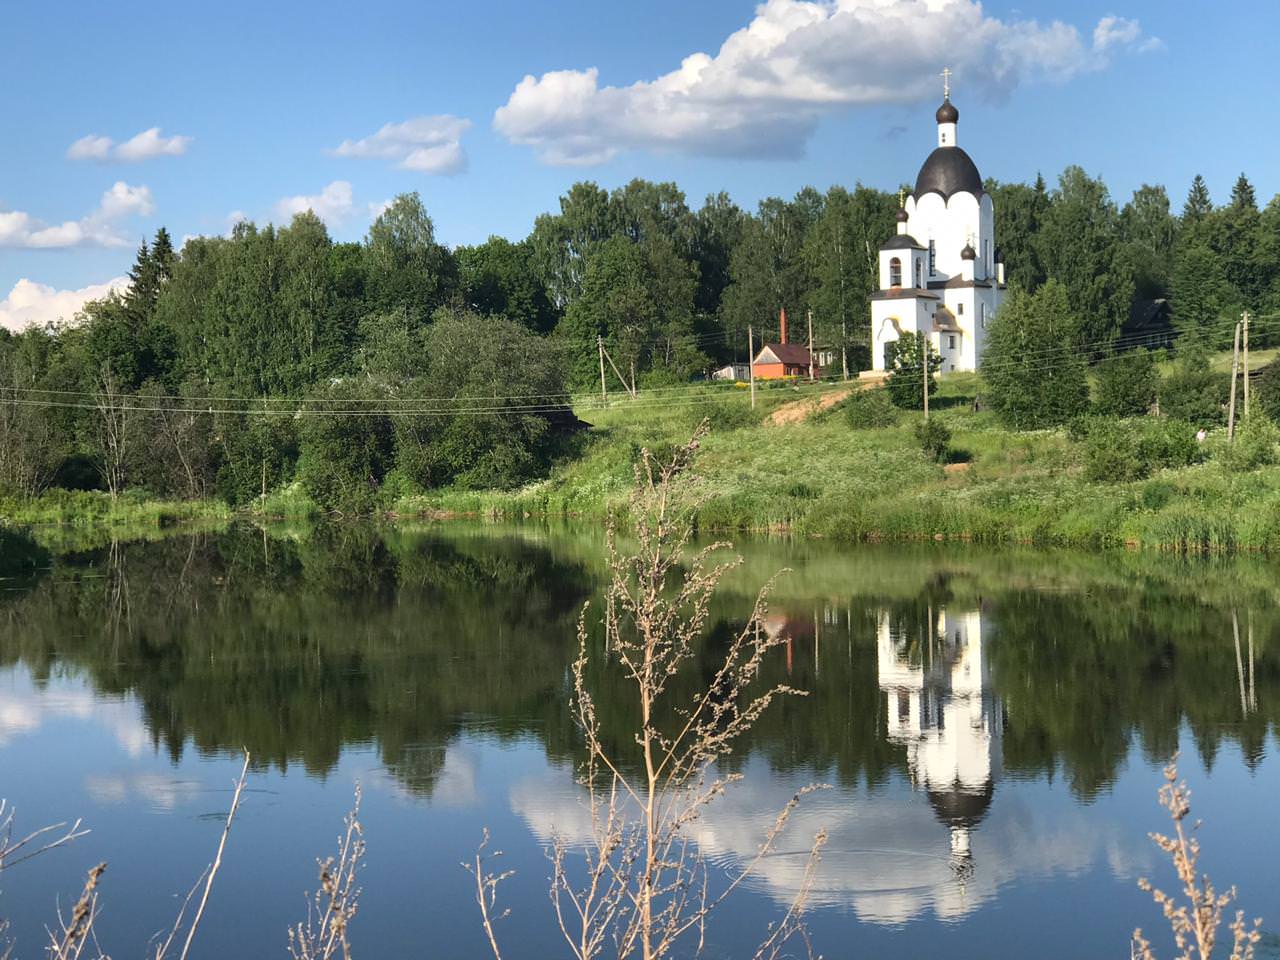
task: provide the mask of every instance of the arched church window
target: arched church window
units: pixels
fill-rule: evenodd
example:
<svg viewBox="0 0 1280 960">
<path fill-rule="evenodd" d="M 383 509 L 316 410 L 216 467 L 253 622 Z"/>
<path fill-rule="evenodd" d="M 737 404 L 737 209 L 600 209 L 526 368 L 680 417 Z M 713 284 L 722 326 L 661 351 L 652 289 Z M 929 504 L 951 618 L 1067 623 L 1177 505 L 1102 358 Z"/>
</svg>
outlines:
<svg viewBox="0 0 1280 960">
<path fill-rule="evenodd" d="M 915 260 L 915 288 L 923 288 L 922 275 L 922 270 L 923 266 L 921 261 L 917 258 Z"/>
<path fill-rule="evenodd" d="M 934 239 L 930 239 L 928 245 L 929 273 L 932 277 L 936 272 L 936 247 Z"/>
<path fill-rule="evenodd" d="M 889 268 L 890 286 L 899 288 L 902 284 L 902 264 L 899 258 L 895 257 L 890 260 Z"/>
</svg>

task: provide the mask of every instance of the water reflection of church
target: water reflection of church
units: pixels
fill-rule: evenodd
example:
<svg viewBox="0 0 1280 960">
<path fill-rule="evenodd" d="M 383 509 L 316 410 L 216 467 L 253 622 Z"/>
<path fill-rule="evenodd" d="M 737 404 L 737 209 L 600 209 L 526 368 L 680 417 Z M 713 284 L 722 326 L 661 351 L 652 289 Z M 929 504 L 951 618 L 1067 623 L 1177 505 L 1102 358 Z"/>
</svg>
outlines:
<svg viewBox="0 0 1280 960">
<path fill-rule="evenodd" d="M 966 873 L 972 870 L 970 832 L 986 815 L 1000 771 L 1002 718 L 1000 704 L 992 691 L 981 610 L 955 612 L 944 608 L 929 611 L 926 620 L 896 618 L 886 611 L 878 617 L 877 660 L 879 686 L 886 696 L 886 738 L 904 746 L 914 786 L 924 791 L 937 818 L 949 828 L 953 868 Z"/>
</svg>

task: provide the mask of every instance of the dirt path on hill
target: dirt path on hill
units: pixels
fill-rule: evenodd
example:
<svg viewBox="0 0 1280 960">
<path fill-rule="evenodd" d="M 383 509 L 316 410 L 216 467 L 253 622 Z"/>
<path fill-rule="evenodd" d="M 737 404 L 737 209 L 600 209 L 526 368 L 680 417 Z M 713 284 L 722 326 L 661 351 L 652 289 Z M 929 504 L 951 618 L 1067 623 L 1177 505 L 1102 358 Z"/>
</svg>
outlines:
<svg viewBox="0 0 1280 960">
<path fill-rule="evenodd" d="M 771 414 L 767 421 L 768 425 L 784 425 L 802 422 L 816 413 L 829 409 L 838 404 L 857 391 L 869 388 L 878 384 L 879 380 L 859 379 L 814 396 L 808 397 L 782 405 Z"/>
</svg>

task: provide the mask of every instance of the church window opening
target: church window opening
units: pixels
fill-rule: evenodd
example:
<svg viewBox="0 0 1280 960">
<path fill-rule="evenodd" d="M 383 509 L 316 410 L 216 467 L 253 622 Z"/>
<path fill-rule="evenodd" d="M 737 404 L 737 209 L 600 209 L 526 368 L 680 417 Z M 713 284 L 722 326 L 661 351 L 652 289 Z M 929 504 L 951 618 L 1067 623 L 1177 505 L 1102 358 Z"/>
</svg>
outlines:
<svg viewBox="0 0 1280 960">
<path fill-rule="evenodd" d="M 949 343 L 948 345 L 950 350 L 956 350 L 956 340 L 955 335 L 949 335 Z"/>
<path fill-rule="evenodd" d="M 891 287 L 898 287 L 902 285 L 902 264 L 899 258 L 895 257 L 890 260 L 889 271 L 889 282 Z"/>
<path fill-rule="evenodd" d="M 957 311 L 958 315 L 964 315 L 964 304 L 962 303 L 957 305 Z"/>
<path fill-rule="evenodd" d="M 980 304 L 980 325 L 982 329 L 985 329 L 987 325 L 986 316 L 986 304 Z"/>
<path fill-rule="evenodd" d="M 984 259 L 985 269 L 988 274 L 992 271 L 991 255 L 991 240 L 984 240 Z"/>
<path fill-rule="evenodd" d="M 929 272 L 932 277 L 936 272 L 936 248 L 935 241 L 931 239 L 929 240 L 928 249 Z"/>
<path fill-rule="evenodd" d="M 916 288 L 923 288 L 922 275 L 923 263 L 917 258 L 915 261 L 915 284 Z"/>
</svg>

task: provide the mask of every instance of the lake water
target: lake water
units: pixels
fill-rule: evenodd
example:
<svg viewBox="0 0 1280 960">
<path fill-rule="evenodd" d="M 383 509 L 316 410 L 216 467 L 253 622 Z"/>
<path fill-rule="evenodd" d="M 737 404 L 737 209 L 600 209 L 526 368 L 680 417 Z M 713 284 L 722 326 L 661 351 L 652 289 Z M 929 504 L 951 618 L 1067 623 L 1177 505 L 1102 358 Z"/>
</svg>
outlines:
<svg viewBox="0 0 1280 960">
<path fill-rule="evenodd" d="M 244 747 L 254 766 L 195 954 L 204 957 L 285 955 L 287 926 L 303 917 L 317 857 L 330 853 L 359 782 L 368 850 L 362 906 L 351 933 L 360 957 L 478 958 L 485 950 L 470 877 L 463 870 L 487 828 L 513 875 L 499 891 L 511 915 L 497 927 L 509 959 L 565 956 L 548 902 L 546 848 L 552 837 L 583 838 L 589 825 L 574 772 L 581 755 L 566 696 L 577 615 L 602 585 L 603 533 L 595 529 L 331 526 L 169 536 L 149 542 L 33 544 L 0 535 L 0 796 L 17 806 L 20 828 L 83 817 L 89 836 L 0 875 L 0 917 L 9 916 L 19 958 L 39 956 L 57 904 L 73 902 L 88 867 L 105 859 L 99 939 L 114 957 L 140 956 L 213 854 Z M 1261 561 L 1187 563 L 1167 558 L 748 541 L 736 544 L 744 560 L 716 597 L 709 640 L 695 667 L 707 676 L 717 639 L 744 622 L 758 587 L 781 568 L 767 627 L 789 641 L 769 658 L 767 679 L 807 689 L 811 696 L 775 704 L 732 760 L 744 779 L 709 809 L 698 833 L 713 863 L 729 872 L 751 854 L 780 806 L 805 784 L 830 785 L 805 799 L 780 848 L 712 923 L 706 956 L 746 957 L 795 895 L 813 834 L 830 833 L 808 915 L 815 949 L 826 956 L 1123 956 L 1134 925 L 1161 933 L 1160 914 L 1135 884 L 1145 874 L 1171 889 L 1174 879 L 1145 834 L 1166 824 L 1154 800 L 1163 762 L 1177 749 L 1203 826 L 1204 864 L 1221 886 L 1239 885 L 1244 908 L 1280 930 L 1280 570 Z M 604 691 L 608 729 L 626 729 L 627 701 Z"/>
</svg>

